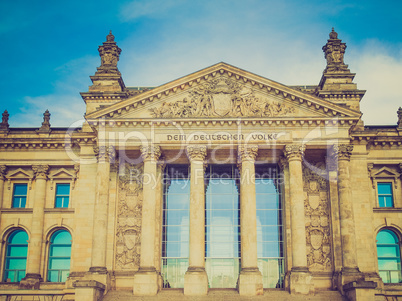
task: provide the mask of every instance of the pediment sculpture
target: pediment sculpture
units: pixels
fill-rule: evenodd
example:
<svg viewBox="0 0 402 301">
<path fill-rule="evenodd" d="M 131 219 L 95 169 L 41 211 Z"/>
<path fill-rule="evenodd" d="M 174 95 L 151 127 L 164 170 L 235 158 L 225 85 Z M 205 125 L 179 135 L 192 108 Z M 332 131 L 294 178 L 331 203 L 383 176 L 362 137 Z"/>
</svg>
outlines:
<svg viewBox="0 0 402 301">
<path fill-rule="evenodd" d="M 166 118 L 177 117 L 181 118 L 198 117 L 275 117 L 288 115 L 295 112 L 295 108 L 280 102 L 264 98 L 256 97 L 254 91 L 232 79 L 221 77 L 212 80 L 207 83 L 201 84 L 189 92 L 189 96 L 173 102 L 164 102 L 160 107 L 149 109 L 154 118 Z"/>
</svg>

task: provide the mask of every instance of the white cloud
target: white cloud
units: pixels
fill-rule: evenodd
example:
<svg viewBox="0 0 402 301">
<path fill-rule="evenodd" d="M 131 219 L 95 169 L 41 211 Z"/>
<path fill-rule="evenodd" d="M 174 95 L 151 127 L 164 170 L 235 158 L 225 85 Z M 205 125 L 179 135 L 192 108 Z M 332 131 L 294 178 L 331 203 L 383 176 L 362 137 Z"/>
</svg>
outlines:
<svg viewBox="0 0 402 301">
<path fill-rule="evenodd" d="M 397 109 L 402 106 L 402 94 L 400 89 L 402 76 L 402 53 L 395 57 L 391 55 L 386 47 L 377 41 L 372 40 L 365 44 L 360 51 L 354 51 L 352 56 L 353 66 L 351 66 L 351 71 L 356 73 L 356 77 L 354 81 L 358 84 L 359 89 L 367 90 L 366 94 L 361 102 L 361 110 L 363 113 L 363 119 L 366 125 L 382 124 L 385 125 L 396 125 L 397 121 Z"/>
<path fill-rule="evenodd" d="M 88 85 L 91 84 L 89 76 L 95 73 L 99 58 L 92 56 L 87 56 L 75 59 L 68 62 L 59 67 L 55 70 L 57 74 L 57 80 L 53 82 L 54 91 L 46 95 L 32 96 L 25 96 L 23 100 L 24 105 L 19 107 L 19 112 L 13 115 L 10 114 L 10 127 L 40 127 L 43 121 L 43 114 L 47 108 L 51 114 L 50 122 L 52 127 L 66 127 L 78 120 L 82 120 L 85 112 L 85 104 L 78 92 L 83 92 L 88 91 Z"/>
</svg>

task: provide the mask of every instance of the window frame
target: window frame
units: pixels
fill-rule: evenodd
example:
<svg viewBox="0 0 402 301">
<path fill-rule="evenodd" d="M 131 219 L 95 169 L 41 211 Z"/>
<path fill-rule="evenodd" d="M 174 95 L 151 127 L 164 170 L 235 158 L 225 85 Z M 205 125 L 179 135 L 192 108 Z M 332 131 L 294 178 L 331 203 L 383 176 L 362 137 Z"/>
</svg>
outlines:
<svg viewBox="0 0 402 301">
<path fill-rule="evenodd" d="M 24 277 L 25 277 L 27 268 L 28 255 L 29 243 L 29 236 L 28 231 L 27 231 L 23 228 L 15 228 L 8 230 L 5 236 L 3 252 L 4 256 L 2 260 L 3 266 L 1 270 L 1 282 L 10 283 L 19 283 L 19 281 L 15 282 L 16 281 L 9 281 L 11 282 L 5 281 L 10 278 L 5 279 L 6 271 L 11 269 L 6 269 L 8 257 L 17 257 L 15 256 L 8 256 L 10 244 L 9 243 L 10 238 L 13 233 L 19 232 L 23 232 L 26 234 L 27 238 L 26 244 L 14 244 L 12 245 L 26 246 L 26 256 L 24 257 L 19 257 L 20 259 L 25 258 L 25 270 L 24 268 L 25 273 Z M 21 271 L 23 270 L 17 269 L 14 271 Z M 16 274 L 18 280 L 18 273 L 17 275 Z"/>
<path fill-rule="evenodd" d="M 69 245 L 67 244 L 61 244 L 59 245 L 69 246 L 70 248 L 70 256 L 68 257 L 70 261 L 69 264 L 69 270 L 71 273 L 71 263 L 72 255 L 71 257 L 73 241 L 73 237 L 70 230 L 65 228 L 57 228 L 52 231 L 51 231 L 48 236 L 47 243 L 46 258 L 45 275 L 46 282 L 51 283 L 64 283 L 66 282 L 62 282 L 56 281 L 58 282 L 50 281 L 49 279 L 49 275 L 50 275 L 49 271 L 59 271 L 58 280 L 62 277 L 62 273 L 60 276 L 60 271 L 67 270 L 65 269 L 50 269 L 50 262 L 52 258 L 57 258 L 57 256 L 50 256 L 51 249 L 52 245 L 52 239 L 55 234 L 59 232 L 64 231 L 70 234 L 71 240 Z M 59 256 L 59 258 L 67 258 L 67 256 Z"/>
<path fill-rule="evenodd" d="M 15 209 L 27 208 L 29 191 L 29 183 L 27 182 L 23 182 L 19 181 L 17 182 L 13 182 L 12 188 L 11 199 L 11 204 L 10 208 Z M 16 186 L 20 186 L 21 185 L 26 185 L 25 203 L 23 207 L 19 206 L 20 207 L 15 207 L 14 204 L 14 197 L 16 196 L 15 193 Z M 18 195 L 18 197 L 22 197 L 22 195 Z M 21 200 L 19 203 L 20 203 L 21 206 Z"/>
<path fill-rule="evenodd" d="M 382 180 L 375 180 L 376 201 L 376 204 L 377 208 L 395 208 L 395 186 L 393 182 L 389 180 L 385 179 L 380 179 Z M 380 200 L 380 196 L 384 195 L 379 193 L 379 189 L 378 185 L 380 184 L 390 184 L 391 188 L 391 194 L 392 206 L 385 206 L 386 205 L 385 202 L 383 207 L 382 205 L 381 207 Z"/>
<path fill-rule="evenodd" d="M 71 202 L 71 198 L 72 186 L 70 182 L 65 181 L 61 182 L 62 181 L 59 182 L 59 181 L 54 184 L 54 199 L 53 208 L 58 209 L 66 209 L 70 208 Z M 58 193 L 57 195 L 57 186 L 59 185 L 69 185 L 68 203 L 68 206 L 64 207 L 65 206 L 57 207 L 56 205 Z M 67 196 L 63 194 L 59 196 Z M 64 205 L 64 201 L 63 199 L 63 203 Z"/>
<path fill-rule="evenodd" d="M 377 264 L 377 268 L 378 274 L 385 285 L 386 284 L 394 285 L 397 284 L 402 284 L 402 244 L 400 232 L 395 229 L 390 228 L 386 227 L 387 228 L 383 228 L 378 231 L 375 237 L 376 254 Z M 393 244 L 381 244 L 384 245 L 389 245 L 389 246 L 393 245 L 397 245 L 399 250 L 399 270 L 380 270 L 379 264 L 378 247 L 378 242 L 377 237 L 379 233 L 385 231 L 392 232 L 396 237 L 398 241 L 397 243 Z M 380 275 L 380 271 L 399 271 L 400 278 L 400 282 L 394 282 L 396 283 L 390 282 L 384 282 L 384 281 Z M 385 258 L 387 257 L 382 257 Z"/>
</svg>

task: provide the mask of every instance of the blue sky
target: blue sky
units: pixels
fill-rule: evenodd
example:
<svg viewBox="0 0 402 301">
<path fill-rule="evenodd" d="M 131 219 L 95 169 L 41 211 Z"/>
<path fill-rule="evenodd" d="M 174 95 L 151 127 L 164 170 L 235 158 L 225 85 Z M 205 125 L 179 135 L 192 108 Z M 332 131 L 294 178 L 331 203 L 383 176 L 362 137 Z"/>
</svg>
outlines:
<svg viewBox="0 0 402 301">
<path fill-rule="evenodd" d="M 396 110 L 402 105 L 402 14 L 402 1 L 392 0 L 380 2 L 375 1 L 261 0 L 170 1 L 166 0 L 130 1 L 62 1 L 2 0 L 0 4 L 2 15 L 0 19 L 0 63 L 2 68 L 0 86 L 0 111 L 9 110 L 11 127 L 39 127 L 43 119 L 43 111 L 50 109 L 52 126 L 66 127 L 83 117 L 85 106 L 78 92 L 86 92 L 91 83 L 89 76 L 94 74 L 100 63 L 97 49 L 111 29 L 122 52 L 118 66 L 123 76 L 126 86 L 157 86 L 222 61 L 287 85 L 317 85 L 326 64 L 322 49 L 333 26 L 347 46 L 345 60 L 352 72 L 356 73 L 355 81 L 360 89 L 368 90 L 361 103 L 364 124 L 397 124 Z"/>
</svg>

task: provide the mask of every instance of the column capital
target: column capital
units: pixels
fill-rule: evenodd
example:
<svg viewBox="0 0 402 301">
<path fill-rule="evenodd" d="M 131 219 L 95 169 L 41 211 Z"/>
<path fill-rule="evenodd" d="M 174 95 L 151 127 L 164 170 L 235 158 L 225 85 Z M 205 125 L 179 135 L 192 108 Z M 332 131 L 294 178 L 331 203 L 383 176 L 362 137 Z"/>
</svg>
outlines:
<svg viewBox="0 0 402 301">
<path fill-rule="evenodd" d="M 238 162 L 241 163 L 244 161 L 255 161 L 256 158 L 258 154 L 258 145 L 239 145 L 238 148 Z"/>
<path fill-rule="evenodd" d="M 207 154 L 207 147 L 204 145 L 188 145 L 186 148 L 187 155 L 190 161 L 204 161 Z"/>
<path fill-rule="evenodd" d="M 114 146 L 107 146 L 104 145 L 100 146 L 94 146 L 94 153 L 98 160 L 98 162 L 114 162 L 116 155 L 115 149 Z"/>
<path fill-rule="evenodd" d="M 349 162 L 353 149 L 353 145 L 347 144 L 342 144 L 338 145 L 334 145 L 332 148 L 332 156 L 333 160 L 348 160 Z"/>
<path fill-rule="evenodd" d="M 7 166 L 5 165 L 0 165 L 0 180 L 4 180 L 5 178 L 5 177 L 7 170 Z"/>
<path fill-rule="evenodd" d="M 161 150 L 160 146 L 156 145 L 146 145 L 140 147 L 141 155 L 144 161 L 151 160 L 157 161 L 160 158 L 161 154 Z"/>
<path fill-rule="evenodd" d="M 295 160 L 301 160 L 304 155 L 305 147 L 305 145 L 303 144 L 293 144 L 291 145 L 286 145 L 285 148 L 284 153 L 288 161 Z"/>
<path fill-rule="evenodd" d="M 49 166 L 47 165 L 33 165 L 32 168 L 33 171 L 36 179 L 46 179 L 49 170 Z"/>
</svg>

